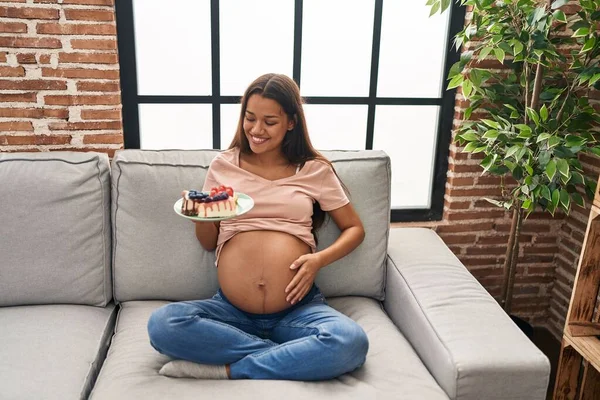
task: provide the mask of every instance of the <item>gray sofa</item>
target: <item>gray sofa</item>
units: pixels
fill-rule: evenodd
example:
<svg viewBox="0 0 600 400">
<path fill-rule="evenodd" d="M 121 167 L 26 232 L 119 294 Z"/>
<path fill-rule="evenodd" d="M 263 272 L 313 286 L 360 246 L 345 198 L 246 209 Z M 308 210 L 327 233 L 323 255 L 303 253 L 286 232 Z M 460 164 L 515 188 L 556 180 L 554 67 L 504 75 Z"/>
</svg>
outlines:
<svg viewBox="0 0 600 400">
<path fill-rule="evenodd" d="M 402 399 L 435 400 L 545 399 L 550 371 L 549 361 L 516 326 L 432 230 L 420 228 L 390 228 L 390 160 L 382 151 L 326 152 L 350 191 L 352 200 L 365 225 L 366 239 L 354 253 L 322 270 L 316 280 L 331 306 L 359 322 L 369 337 L 370 347 L 364 367 L 333 380 L 318 382 L 276 381 L 220 381 L 166 378 L 157 372 L 169 358 L 156 352 L 149 343 L 146 328 L 152 310 L 170 301 L 207 298 L 214 294 L 218 285 L 213 253 L 204 251 L 196 240 L 192 223 L 176 215 L 172 208 L 183 188 L 200 188 L 214 150 L 184 151 L 119 150 L 110 164 L 106 155 L 92 152 L 0 153 L 0 399 L 90 399 L 97 400 L 143 399 Z M 340 232 L 331 221 L 319 233 L 320 247 L 329 245 Z"/>
</svg>

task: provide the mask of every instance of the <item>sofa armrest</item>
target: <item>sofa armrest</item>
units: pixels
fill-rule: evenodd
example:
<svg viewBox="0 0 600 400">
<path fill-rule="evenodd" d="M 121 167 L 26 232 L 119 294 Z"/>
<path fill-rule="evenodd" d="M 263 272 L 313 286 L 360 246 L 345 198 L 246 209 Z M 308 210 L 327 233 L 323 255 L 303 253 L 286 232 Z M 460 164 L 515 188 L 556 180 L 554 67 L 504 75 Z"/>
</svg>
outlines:
<svg viewBox="0 0 600 400">
<path fill-rule="evenodd" d="M 410 342 L 430 372 L 451 399 L 469 400 L 514 399 L 545 400 L 550 372 L 550 364 L 548 359 L 518 328 L 504 311 L 453 254 L 434 231 L 423 228 L 391 228 L 389 240 L 384 308 L 394 323 Z"/>
</svg>

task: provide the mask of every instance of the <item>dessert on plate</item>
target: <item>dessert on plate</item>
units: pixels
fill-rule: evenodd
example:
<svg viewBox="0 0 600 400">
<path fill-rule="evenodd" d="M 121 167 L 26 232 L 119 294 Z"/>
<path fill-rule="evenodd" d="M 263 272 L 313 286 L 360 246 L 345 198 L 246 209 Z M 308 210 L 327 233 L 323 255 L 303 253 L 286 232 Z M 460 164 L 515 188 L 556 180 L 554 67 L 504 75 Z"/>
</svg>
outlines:
<svg viewBox="0 0 600 400">
<path fill-rule="evenodd" d="M 181 211 L 183 215 L 190 216 L 195 216 L 203 218 L 219 218 L 228 217 L 236 215 L 237 209 L 237 201 L 238 197 L 231 187 L 223 185 L 211 188 L 210 193 L 194 190 L 185 190 L 181 193 L 183 198 Z"/>
</svg>

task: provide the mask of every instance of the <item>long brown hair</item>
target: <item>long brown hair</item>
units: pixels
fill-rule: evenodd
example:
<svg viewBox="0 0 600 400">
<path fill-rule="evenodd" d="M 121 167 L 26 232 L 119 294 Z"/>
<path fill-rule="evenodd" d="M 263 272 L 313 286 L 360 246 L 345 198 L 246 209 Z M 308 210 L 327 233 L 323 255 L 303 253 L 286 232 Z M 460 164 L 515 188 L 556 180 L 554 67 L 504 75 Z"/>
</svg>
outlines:
<svg viewBox="0 0 600 400">
<path fill-rule="evenodd" d="M 302 106 L 303 102 L 298 85 L 292 79 L 285 75 L 270 73 L 261 76 L 249 85 L 241 100 L 241 111 L 236 133 L 228 149 L 239 148 L 241 152 L 248 154 L 252 153 L 248 140 L 244 132 L 243 123 L 249 98 L 255 94 L 276 101 L 282 108 L 289 119 L 294 121 L 294 128 L 286 132 L 281 146 L 284 155 L 290 164 L 303 166 L 308 160 L 317 160 L 328 164 L 335 171 L 330 161 L 328 160 L 313 147 L 308 134 L 304 111 Z M 316 201 L 313 206 L 313 234 L 321 227 L 325 219 L 325 213 Z M 346 187 L 342 184 L 347 193 Z"/>
</svg>

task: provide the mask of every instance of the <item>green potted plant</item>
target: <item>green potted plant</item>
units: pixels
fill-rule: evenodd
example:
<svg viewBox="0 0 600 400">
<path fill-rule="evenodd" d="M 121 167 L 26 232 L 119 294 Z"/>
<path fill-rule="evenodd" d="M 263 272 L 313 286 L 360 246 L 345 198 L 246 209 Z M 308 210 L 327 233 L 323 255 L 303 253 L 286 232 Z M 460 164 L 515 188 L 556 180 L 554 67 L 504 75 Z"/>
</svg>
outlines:
<svg viewBox="0 0 600 400">
<path fill-rule="evenodd" d="M 596 189 L 596 178 L 585 175 L 577 154 L 584 152 L 600 155 L 600 133 L 597 129 L 600 117 L 588 100 L 590 91 L 600 85 L 598 25 L 600 21 L 600 0 L 582 0 L 567 7 L 575 8 L 576 13 L 568 15 L 562 10 L 569 0 L 542 1 L 526 0 L 456 0 L 460 5 L 472 7 L 472 18 L 454 38 L 457 49 L 468 43 L 459 60 L 450 70 L 448 89 L 460 87 L 469 104 L 455 137 L 466 153 L 483 153 L 482 172 L 503 177 L 503 197 L 499 199 L 485 199 L 496 205 L 512 211 L 512 220 L 505 261 L 501 305 L 510 313 L 522 221 L 534 210 L 544 210 L 553 215 L 560 209 L 568 214 L 573 205 L 585 207 L 584 194 L 592 200 Z M 432 15 L 450 8 L 451 0 L 428 0 Z M 491 70 L 478 67 L 479 62 L 492 57 L 502 64 L 503 69 Z"/>
</svg>

